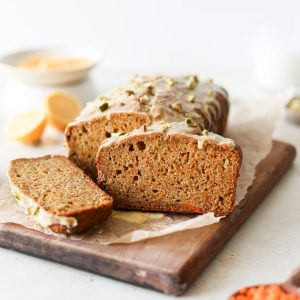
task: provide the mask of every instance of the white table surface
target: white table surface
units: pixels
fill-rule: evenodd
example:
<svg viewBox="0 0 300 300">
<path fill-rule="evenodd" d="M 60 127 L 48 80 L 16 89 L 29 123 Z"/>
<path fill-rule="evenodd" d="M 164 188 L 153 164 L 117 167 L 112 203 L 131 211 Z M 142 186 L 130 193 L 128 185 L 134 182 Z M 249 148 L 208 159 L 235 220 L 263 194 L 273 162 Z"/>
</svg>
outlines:
<svg viewBox="0 0 300 300">
<path fill-rule="evenodd" d="M 300 228 L 300 160 L 298 156 L 292 167 L 284 177 L 242 227 L 228 243 L 223 250 L 200 276 L 182 298 L 193 299 L 207 299 L 216 300 L 227 299 L 228 295 L 243 286 L 259 283 L 279 282 L 285 279 L 293 268 L 300 264 L 300 240 L 299 236 Z M 24 300 L 43 299 L 109 299 L 169 299 L 173 297 L 156 292 L 61 265 L 8 250 L 0 248 L 0 283 L 1 299 L 20 299 Z M 54 130 L 48 128 L 43 147 L 23 146 L 6 139 L 1 132 L 0 141 L 0 185 L 5 181 L 7 167 L 10 159 L 23 156 L 35 156 L 50 153 L 66 153 L 61 145 L 63 137 Z M 270 107 L 278 107 L 271 94 L 264 94 L 255 89 L 252 85 L 250 75 L 246 72 L 234 72 L 210 70 L 210 74 L 225 86 L 233 97 L 247 101 L 258 99 L 268 98 L 270 102 Z M 300 127 L 288 124 L 281 120 L 278 124 L 274 134 L 278 138 L 294 144 L 299 152 L 300 148 Z M 103 90 L 117 82 L 122 82 L 127 76 L 126 72 L 118 72 L 111 70 L 100 70 L 93 78 L 100 83 L 99 90 Z M 1 131 L 9 113 L 2 109 L 0 115 Z M 19 105 L 4 103 L 7 99 L 1 98 L 0 107 L 9 107 L 19 109 Z M 5 84 L 2 79 L 0 83 L 0 94 Z M 25 99 L 22 107 L 27 108 Z"/>
</svg>

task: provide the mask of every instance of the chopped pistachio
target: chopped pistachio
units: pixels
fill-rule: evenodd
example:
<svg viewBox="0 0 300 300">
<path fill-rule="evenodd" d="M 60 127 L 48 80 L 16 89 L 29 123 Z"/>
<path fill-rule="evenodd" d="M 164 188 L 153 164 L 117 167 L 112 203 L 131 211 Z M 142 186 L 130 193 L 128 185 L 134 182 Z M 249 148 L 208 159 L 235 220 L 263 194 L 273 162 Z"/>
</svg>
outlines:
<svg viewBox="0 0 300 300">
<path fill-rule="evenodd" d="M 194 76 L 190 76 L 189 78 L 188 87 L 190 89 L 195 89 L 197 86 L 199 82 L 198 78 L 195 74 Z"/>
<path fill-rule="evenodd" d="M 39 207 L 31 207 L 31 206 L 26 209 L 26 214 L 30 216 L 33 216 L 37 214 L 39 210 Z"/>
<path fill-rule="evenodd" d="M 196 98 L 197 97 L 193 94 L 192 94 L 188 96 L 187 101 L 191 103 L 194 103 Z"/>
<path fill-rule="evenodd" d="M 20 201 L 20 195 L 19 194 L 15 192 L 14 195 L 15 199 L 18 201 Z"/>
<path fill-rule="evenodd" d="M 181 112 L 182 110 L 182 105 L 179 103 L 172 103 L 170 107 L 174 110 L 178 112 Z"/>
<path fill-rule="evenodd" d="M 99 98 L 100 101 L 99 110 L 103 112 L 104 111 L 108 109 L 109 105 L 108 104 L 109 99 L 110 101 L 109 97 L 105 96 L 103 96 Z"/>
<path fill-rule="evenodd" d="M 175 81 L 169 78 L 167 78 L 166 81 L 167 83 L 170 87 L 174 85 L 175 83 Z"/>
<path fill-rule="evenodd" d="M 211 97 L 215 96 L 215 91 L 211 90 L 210 89 L 207 93 L 207 95 Z"/>
<path fill-rule="evenodd" d="M 190 118 L 186 118 L 188 119 L 185 119 L 185 122 L 188 127 L 196 127 L 197 124 Z"/>
<path fill-rule="evenodd" d="M 162 127 L 162 131 L 165 132 L 166 132 L 170 129 L 170 125 L 166 124 L 165 123 Z"/>
<path fill-rule="evenodd" d="M 134 91 L 132 90 L 127 90 L 125 91 L 128 96 L 135 95 Z"/>
<path fill-rule="evenodd" d="M 208 130 L 207 131 L 206 129 L 202 131 L 201 134 L 207 136 L 208 136 L 209 133 Z"/>
<path fill-rule="evenodd" d="M 101 105 L 100 103 L 99 110 L 102 112 L 108 109 L 109 105 L 107 102 L 103 102 Z"/>
<path fill-rule="evenodd" d="M 144 105 L 148 103 L 149 99 L 149 96 L 148 95 L 144 95 L 142 96 L 138 99 L 139 102 Z"/>
<path fill-rule="evenodd" d="M 147 88 L 147 94 L 149 95 L 153 95 L 154 93 L 153 94 L 154 87 L 152 82 L 147 82 L 142 85 L 146 88 Z"/>
</svg>

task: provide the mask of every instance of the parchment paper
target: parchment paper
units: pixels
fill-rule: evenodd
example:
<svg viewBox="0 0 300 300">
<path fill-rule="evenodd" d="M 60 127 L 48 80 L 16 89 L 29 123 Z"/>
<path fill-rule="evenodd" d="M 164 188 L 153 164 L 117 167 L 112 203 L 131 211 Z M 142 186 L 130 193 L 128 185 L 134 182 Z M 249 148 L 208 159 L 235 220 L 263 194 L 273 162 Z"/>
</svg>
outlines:
<svg viewBox="0 0 300 300">
<path fill-rule="evenodd" d="M 80 239 L 90 242 L 102 244 L 125 243 L 131 243 L 137 241 L 164 235 L 178 231 L 206 226 L 220 221 L 221 217 L 215 217 L 213 213 L 201 215 L 186 215 L 138 212 L 133 212 L 119 211 L 115 210 L 112 215 L 105 224 L 81 235 L 74 235 L 67 237 L 63 235 L 58 235 L 63 238 Z M 238 183 L 236 203 L 239 203 L 244 197 L 254 178 L 255 168 L 260 161 L 269 153 L 272 145 L 272 132 L 274 127 L 277 114 L 276 109 L 270 109 L 270 102 L 254 102 L 248 103 L 236 101 L 232 103 L 228 127 L 225 136 L 232 138 L 240 145 L 243 153 L 243 161 Z M 8 183 L 2 186 L 0 192 L 0 223 L 13 222 L 35 230 L 43 231 L 43 229 L 26 216 L 11 195 Z M 53 234 L 50 230 L 47 234 Z"/>
</svg>

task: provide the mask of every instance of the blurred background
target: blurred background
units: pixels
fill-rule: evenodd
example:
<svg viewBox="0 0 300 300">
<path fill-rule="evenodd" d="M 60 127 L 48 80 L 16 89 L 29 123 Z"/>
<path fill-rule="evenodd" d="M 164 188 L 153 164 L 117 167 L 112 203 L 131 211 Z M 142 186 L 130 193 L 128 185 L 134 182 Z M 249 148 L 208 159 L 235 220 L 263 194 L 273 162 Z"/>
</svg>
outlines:
<svg viewBox="0 0 300 300">
<path fill-rule="evenodd" d="M 259 25 L 266 25 L 286 28 L 299 19 L 300 2 L 296 0 L 260 0 L 246 1 L 232 0 L 222 1 L 214 0 L 210 1 L 196 0 L 112 0 L 108 1 L 94 0 L 28 0 L 24 1 L 12 0 L 0 0 L 0 34 L 1 38 L 0 49 L 1 53 L 12 50 L 38 46 L 80 44 L 96 45 L 105 55 L 104 65 L 119 68 L 160 70 L 164 68 L 180 68 L 192 70 L 210 67 L 237 69 L 250 69 L 252 65 L 252 46 L 253 38 Z"/>
<path fill-rule="evenodd" d="M 294 88 L 300 85 L 300 23 L 299 18 L 300 2 L 296 0 L 259 1 L 217 0 L 208 1 L 198 0 L 112 0 L 108 1 L 86 0 L 9 0 L 0 0 L 0 126 L 16 114 L 41 105 L 45 97 L 51 92 L 58 90 L 69 93 L 78 98 L 83 105 L 108 89 L 125 82 L 130 75 L 138 72 L 149 73 L 154 72 L 183 74 L 194 73 L 204 77 L 211 77 L 227 89 L 232 99 L 249 100 L 272 97 L 290 87 Z M 4 56 L 17 51 L 54 48 L 62 48 L 77 49 L 82 46 L 89 47 L 97 57 L 95 64 L 86 74 L 85 80 L 63 84 L 40 84 L 39 72 L 31 81 L 32 72 L 21 70 L 19 63 L 24 57 L 20 56 L 8 62 Z"/>
</svg>

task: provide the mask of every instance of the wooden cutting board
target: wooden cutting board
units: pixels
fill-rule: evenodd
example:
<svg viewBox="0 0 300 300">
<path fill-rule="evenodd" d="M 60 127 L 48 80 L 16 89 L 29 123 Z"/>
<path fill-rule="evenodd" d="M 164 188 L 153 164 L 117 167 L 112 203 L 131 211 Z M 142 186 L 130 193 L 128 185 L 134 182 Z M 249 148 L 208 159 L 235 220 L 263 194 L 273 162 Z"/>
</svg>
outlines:
<svg viewBox="0 0 300 300">
<path fill-rule="evenodd" d="M 48 236 L 39 232 L 11 223 L 0 225 L 0 246 L 68 265 L 77 268 L 82 269 L 131 283 L 155 289 L 168 294 L 180 294 L 184 292 L 199 274 L 220 251 L 225 244 L 252 212 L 288 169 L 293 161 L 296 152 L 293 146 L 274 140 L 272 151 L 257 167 L 255 180 L 249 189 L 246 197 L 235 209 L 233 213 L 218 223 L 202 228 L 185 231 L 128 245 L 118 244 L 107 246 L 95 245 L 80 241 L 74 241 Z"/>
</svg>

